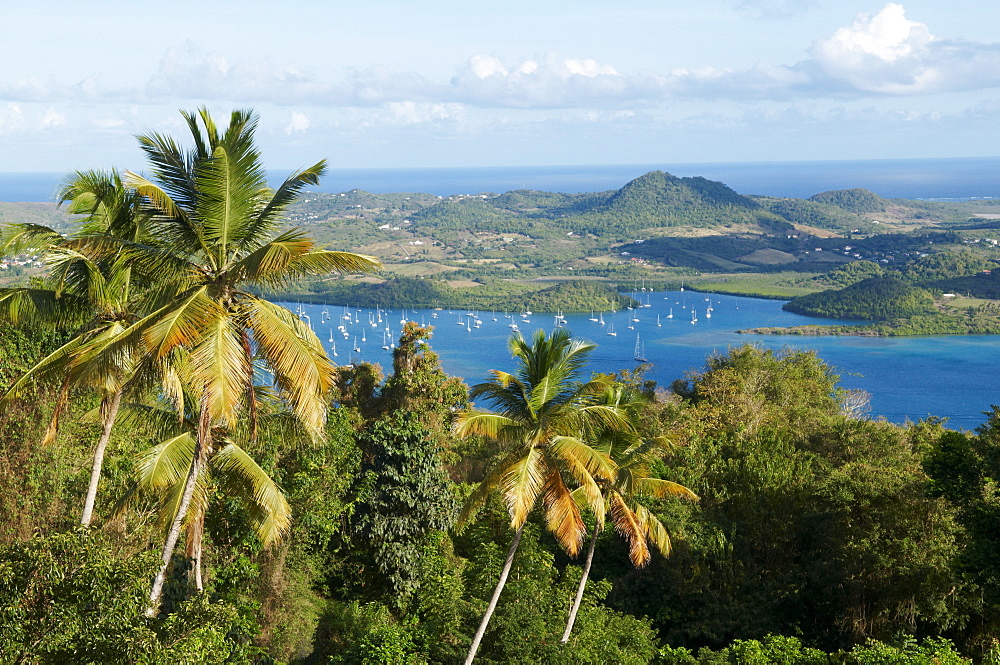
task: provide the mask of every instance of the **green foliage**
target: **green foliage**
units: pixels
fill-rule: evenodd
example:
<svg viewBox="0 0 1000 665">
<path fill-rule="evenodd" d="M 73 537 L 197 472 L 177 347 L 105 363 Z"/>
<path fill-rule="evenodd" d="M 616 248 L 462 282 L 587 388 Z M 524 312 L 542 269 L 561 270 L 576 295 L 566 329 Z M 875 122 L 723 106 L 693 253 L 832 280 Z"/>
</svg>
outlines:
<svg viewBox="0 0 1000 665">
<path fill-rule="evenodd" d="M 859 216 L 838 206 L 812 199 L 808 200 L 789 198 L 752 197 L 755 201 L 771 212 L 782 217 L 790 222 L 811 227 L 844 231 L 850 231 L 867 225 Z"/>
<path fill-rule="evenodd" d="M 963 665 L 973 662 L 957 652 L 948 640 L 929 638 L 919 643 L 914 638 L 907 638 L 892 644 L 871 640 L 846 652 L 825 653 L 821 650 L 805 647 L 798 638 L 775 635 L 769 635 L 761 640 L 736 640 L 729 646 L 718 651 L 705 648 L 698 650 L 697 655 L 689 649 L 682 647 L 663 647 L 656 662 L 666 665 L 832 665 L 836 663 L 843 665 Z"/>
<path fill-rule="evenodd" d="M 519 311 L 526 307 L 534 311 L 546 311 L 581 312 L 622 308 L 632 302 L 629 298 L 619 295 L 611 285 L 602 282 L 575 280 L 526 284 L 496 281 L 490 281 L 480 286 L 456 288 L 441 280 L 394 277 L 380 283 L 329 281 L 311 286 L 311 292 L 287 292 L 274 296 L 281 300 L 385 308 L 453 308 L 504 311 Z"/>
<path fill-rule="evenodd" d="M 827 291 L 796 297 L 782 308 L 800 314 L 833 318 L 881 320 L 914 316 L 934 313 L 933 297 L 927 290 L 913 286 L 899 279 L 890 277 L 872 277 L 853 284 L 843 289 Z"/>
<path fill-rule="evenodd" d="M 917 258 L 905 264 L 899 271 L 904 278 L 918 284 L 926 282 L 973 275 L 997 266 L 995 262 L 987 260 L 981 256 L 969 251 L 947 251 L 929 254 Z"/>
<path fill-rule="evenodd" d="M 569 606 L 581 575 L 579 567 L 569 566 L 560 574 L 550 549 L 540 539 L 540 529 L 530 523 L 525 529 L 509 580 L 482 643 L 477 660 L 483 663 L 585 663 L 590 664 L 617 663 L 634 664 L 650 662 L 656 652 L 656 637 L 648 621 L 611 610 L 601 602 L 610 590 L 610 583 L 597 581 L 589 583 L 573 635 L 566 646 L 559 643 Z M 491 528 L 487 521 L 481 521 L 471 527 L 470 540 L 485 542 L 470 553 L 466 585 L 476 608 L 484 608 L 502 564 L 509 542 L 494 542 L 493 534 L 508 535 L 501 512 L 491 512 L 489 521 L 498 520 Z"/>
<path fill-rule="evenodd" d="M 9 662 L 55 663 L 60 662 L 100 663 L 117 662 L 171 663 L 176 662 L 248 662 L 260 652 L 249 644 L 257 626 L 234 607 L 201 598 L 181 605 L 175 613 L 158 621 L 141 617 L 147 594 L 148 579 L 156 569 L 156 556 L 151 551 L 136 557 L 116 551 L 115 544 L 97 532 L 78 529 L 70 532 L 56 533 L 0 548 L 0 661 Z"/>
<path fill-rule="evenodd" d="M 834 269 L 823 275 L 819 275 L 816 279 L 833 288 L 845 288 L 870 278 L 884 276 L 886 271 L 878 263 L 863 260 L 848 263 Z"/>
<path fill-rule="evenodd" d="M 673 645 L 719 647 L 735 639 L 761 638 L 769 633 L 801 636 L 807 643 L 829 649 L 843 648 L 868 637 L 885 640 L 897 630 L 937 632 L 961 623 L 963 610 L 949 603 L 958 581 L 951 559 L 961 533 L 948 503 L 927 496 L 928 480 L 920 465 L 920 449 L 941 432 L 931 425 L 907 429 L 841 416 L 833 374 L 814 355 L 797 353 L 781 357 L 746 346 L 710 363 L 708 370 L 677 387 L 694 408 L 676 413 L 673 438 L 688 443 L 669 457 L 663 470 L 701 496 L 700 509 L 665 503 L 658 508 L 662 519 L 682 534 L 669 560 L 654 559 L 648 570 L 624 572 L 610 564 L 595 574 L 609 576 L 616 583 L 608 604 L 617 609 L 652 616 L 664 637 Z M 607 554 L 602 552 L 595 565 L 601 566 Z"/>
<path fill-rule="evenodd" d="M 857 214 L 867 213 L 884 212 L 886 208 L 886 200 L 868 190 L 861 188 L 852 188 L 854 189 L 825 191 L 809 197 L 808 201 L 829 204 Z"/>
<path fill-rule="evenodd" d="M 400 622 L 390 612 L 386 606 L 375 602 L 363 603 L 355 600 L 350 602 L 331 602 L 324 618 L 324 626 L 329 636 L 317 645 L 311 661 L 347 665 L 417 665 L 428 662 L 417 651 L 411 632 L 414 627 Z M 320 661 L 319 656 L 328 656 L 328 660 Z"/>
<path fill-rule="evenodd" d="M 421 554 L 432 531 L 446 530 L 453 525 L 459 507 L 451 492 L 449 480 L 440 463 L 430 434 L 410 412 L 398 411 L 372 424 L 360 436 L 359 443 L 363 456 L 353 492 L 356 496 L 350 521 L 351 557 L 365 573 L 361 587 L 366 595 L 391 598 L 390 603 L 403 605 L 419 584 Z"/>
</svg>

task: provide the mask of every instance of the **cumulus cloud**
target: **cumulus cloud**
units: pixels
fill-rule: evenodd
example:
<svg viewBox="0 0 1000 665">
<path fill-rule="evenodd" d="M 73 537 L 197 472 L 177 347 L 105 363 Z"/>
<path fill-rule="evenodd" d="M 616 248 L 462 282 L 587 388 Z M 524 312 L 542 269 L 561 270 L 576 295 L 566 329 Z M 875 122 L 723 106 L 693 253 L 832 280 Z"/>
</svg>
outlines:
<svg viewBox="0 0 1000 665">
<path fill-rule="evenodd" d="M 906 18 L 904 6 L 890 2 L 877 15 L 861 14 L 848 26 L 839 29 L 829 38 L 817 40 L 810 50 L 811 62 L 817 70 L 831 82 L 839 82 L 847 90 L 895 95 L 901 95 L 995 87 L 1000 84 L 1000 45 L 964 43 L 939 39 L 932 35 L 927 25 Z"/>
<path fill-rule="evenodd" d="M 579 54 L 548 54 L 509 60 L 490 54 L 474 54 L 447 80 L 434 80 L 414 71 L 395 71 L 381 66 L 344 70 L 326 79 L 295 63 L 232 57 L 187 43 L 168 50 L 146 83 L 133 88 L 108 88 L 99 75 L 88 75 L 70 86 L 29 80 L 0 81 L 0 100 L 42 103 L 71 101 L 187 104 L 191 101 L 320 108 L 378 108 L 385 122 L 408 124 L 450 121 L 465 107 L 502 110 L 554 109 L 631 110 L 666 107 L 689 100 L 791 100 L 826 97 L 858 98 L 902 96 L 1000 87 L 1000 45 L 949 40 L 935 35 L 927 25 L 907 17 L 903 5 L 893 1 L 874 14 L 860 14 L 844 26 L 810 44 L 802 42 L 807 55 L 799 62 L 758 64 L 743 68 L 693 67 L 653 72 L 626 72 L 616 65 Z M 816 0 L 730 0 L 739 10 L 788 14 L 807 7 Z M 296 110 L 285 129 L 288 134 L 309 130 L 309 117 Z"/>
</svg>

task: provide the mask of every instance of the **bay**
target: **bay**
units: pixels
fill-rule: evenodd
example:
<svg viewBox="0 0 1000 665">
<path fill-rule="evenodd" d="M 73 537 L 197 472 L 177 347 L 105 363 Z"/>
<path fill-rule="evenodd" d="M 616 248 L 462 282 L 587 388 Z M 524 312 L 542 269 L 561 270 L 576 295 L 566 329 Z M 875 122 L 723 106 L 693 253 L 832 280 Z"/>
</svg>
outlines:
<svg viewBox="0 0 1000 665">
<path fill-rule="evenodd" d="M 931 416 L 946 418 L 948 428 L 971 430 L 983 423 L 991 404 L 999 403 L 1000 336 L 946 336 L 907 338 L 825 337 L 742 335 L 735 331 L 751 327 L 842 323 L 784 312 L 781 301 L 679 291 L 636 294 L 649 307 L 613 312 L 595 312 L 606 324 L 590 321 L 591 314 L 566 314 L 565 325 L 575 336 L 598 344 L 588 367 L 593 372 L 612 372 L 636 367 L 635 354 L 637 337 L 645 357 L 653 364 L 647 376 L 665 388 L 688 372 L 703 370 L 707 357 L 750 342 L 775 350 L 786 348 L 813 350 L 841 376 L 840 387 L 866 390 L 871 396 L 871 417 L 898 423 L 921 420 Z M 537 313 L 474 312 L 463 310 L 384 310 L 379 323 L 376 310 L 282 303 L 294 311 L 301 310 L 338 364 L 363 361 L 377 363 L 391 372 L 391 351 L 381 348 L 396 341 L 404 319 L 434 326 L 431 348 L 440 355 L 444 371 L 471 384 L 486 381 L 490 369 L 512 370 L 514 366 L 507 344 L 513 321 L 526 337 L 539 328 L 552 331 L 556 317 L 553 313 Z M 344 323 L 347 338 L 336 328 Z M 606 335 L 612 325 L 617 336 Z M 692 311 L 698 320 L 692 324 Z"/>
</svg>

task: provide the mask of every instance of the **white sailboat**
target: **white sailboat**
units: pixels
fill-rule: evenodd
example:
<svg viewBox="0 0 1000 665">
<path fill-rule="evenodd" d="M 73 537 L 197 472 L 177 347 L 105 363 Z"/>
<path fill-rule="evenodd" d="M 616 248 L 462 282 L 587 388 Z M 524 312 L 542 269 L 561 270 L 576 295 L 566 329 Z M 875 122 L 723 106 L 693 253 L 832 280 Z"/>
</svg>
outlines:
<svg viewBox="0 0 1000 665">
<path fill-rule="evenodd" d="M 613 323 L 609 325 L 609 329 L 606 334 L 610 336 L 616 336 L 617 334 L 614 329 Z"/>
<path fill-rule="evenodd" d="M 639 334 L 637 332 L 636 341 L 634 359 L 638 362 L 643 362 L 641 363 L 649 362 L 647 358 L 644 355 L 643 351 L 643 347 L 641 343 L 639 338 Z"/>
<path fill-rule="evenodd" d="M 338 353 L 337 353 L 335 341 L 332 346 L 332 356 L 334 357 L 338 357 Z"/>
<path fill-rule="evenodd" d="M 657 317 L 657 321 L 656 323 L 657 327 L 662 327 L 662 325 L 660 320 L 660 316 L 658 313 Z"/>
</svg>

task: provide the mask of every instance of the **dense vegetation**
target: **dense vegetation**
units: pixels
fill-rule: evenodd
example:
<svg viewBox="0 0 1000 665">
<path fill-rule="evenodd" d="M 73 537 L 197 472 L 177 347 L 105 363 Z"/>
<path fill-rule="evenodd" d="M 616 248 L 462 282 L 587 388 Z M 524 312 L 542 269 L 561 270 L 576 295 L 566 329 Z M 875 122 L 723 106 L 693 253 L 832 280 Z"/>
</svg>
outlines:
<svg viewBox="0 0 1000 665">
<path fill-rule="evenodd" d="M 397 277 L 378 283 L 341 281 L 312 284 L 308 291 L 294 290 L 270 294 L 273 299 L 284 301 L 311 302 L 374 308 L 454 308 L 503 311 L 522 311 L 526 308 L 534 311 L 557 312 L 585 312 L 595 310 L 621 309 L 632 303 L 632 299 L 617 293 L 611 285 L 602 282 L 575 280 L 555 282 L 519 283 L 493 280 L 485 284 L 469 287 L 452 287 L 444 280 Z"/>
<path fill-rule="evenodd" d="M 934 301 L 930 292 L 898 279 L 890 277 L 871 277 L 839 290 L 821 292 L 798 297 L 785 304 L 783 308 L 796 313 L 833 318 L 882 320 L 934 313 Z"/>
<path fill-rule="evenodd" d="M 303 320 L 259 296 L 331 271 L 360 273 L 377 265 L 365 256 L 320 249 L 301 231 L 283 229 L 282 213 L 324 170 L 319 162 L 272 191 L 264 182 L 251 112 L 235 112 L 223 128 L 205 111 L 184 115 L 196 146 L 187 152 L 162 134 L 140 136 L 152 178 L 114 171 L 73 173 L 61 194 L 79 221 L 65 233 L 29 222 L 4 228 L 5 249 L 36 252 L 49 271 L 30 284 L 0 290 L 0 653 L 0 662 L 274 663 L 607 663 L 962 663 L 1000 659 L 997 477 L 1000 473 L 1000 407 L 974 433 L 949 431 L 936 419 L 901 426 L 865 419 L 867 395 L 838 388 L 838 377 L 813 353 L 742 347 L 709 358 L 704 368 L 663 387 L 645 380 L 641 371 L 593 375 L 587 363 L 594 347 L 563 330 L 510 339 L 512 360 L 470 388 L 443 373 L 428 328 L 405 324 L 387 375 L 375 364 L 334 366 Z M 524 214 L 550 203 L 569 211 L 632 210 L 624 225 L 658 219 L 660 206 L 737 211 L 761 224 L 773 214 L 715 183 L 655 173 L 617 197 L 513 192 L 503 204 Z M 865 298 L 922 308 L 926 292 L 911 281 L 862 266 L 830 278 L 849 283 L 843 312 Z M 959 258 L 912 266 L 913 279 L 950 279 L 976 262 Z M 567 303 L 603 297 L 593 282 L 564 282 L 552 287 Z M 435 295 L 427 279 L 404 283 L 413 298 Z M 419 213 L 434 201 L 400 196 L 395 203 Z M 484 198 L 448 207 L 481 212 Z M 532 304 L 522 290 L 515 309 Z"/>
<path fill-rule="evenodd" d="M 655 454 L 650 475 L 687 485 L 700 496 L 697 504 L 664 496 L 643 502 L 672 536 L 668 558 L 654 551 L 647 567 L 633 568 L 629 543 L 607 528 L 597 538 L 591 573 L 571 640 L 558 643 L 581 570 L 546 529 L 543 510 L 528 510 L 510 576 L 479 649 L 482 662 L 715 663 L 736 657 L 772 662 L 959 662 L 958 648 L 979 659 L 997 634 L 996 506 L 988 487 L 1000 469 L 1000 411 L 975 435 L 948 431 L 933 421 L 905 427 L 863 420 L 864 396 L 840 391 L 830 370 L 813 353 L 775 353 L 747 347 L 710 359 L 705 369 L 663 392 L 628 374 L 617 379 L 648 395 L 632 421 L 646 441 L 665 436 L 671 445 Z M 83 660 L 169 662 L 181 660 L 330 662 L 457 662 L 462 659 L 511 542 L 507 512 L 490 492 L 483 509 L 460 530 L 454 530 L 457 504 L 505 454 L 501 441 L 483 438 L 456 439 L 449 425 L 453 406 L 465 401 L 465 387 L 443 375 L 423 330 L 411 325 L 401 341 L 388 378 L 372 367 L 343 368 L 325 435 L 318 442 L 273 431 L 262 434 L 252 452 L 285 492 L 295 518 L 281 548 L 261 549 L 235 504 L 205 514 L 205 591 L 189 588 L 183 552 L 176 557 L 161 618 L 142 619 L 145 588 L 156 564 L 151 504 L 134 505 L 119 523 L 108 519 L 113 502 L 128 490 L 135 461 L 156 436 L 141 419 L 117 426 L 98 503 L 98 527 L 82 531 L 70 527 L 85 484 L 81 468 L 95 427 L 86 420 L 86 393 L 78 395 L 58 440 L 46 449 L 35 445 L 57 392 L 39 391 L 2 415 L 6 520 L 0 548 L 0 643 L 7 658 L 56 663 L 71 654 Z M 5 366 L 25 367 L 48 340 L 35 347 L 5 346 Z M 0 340 L 26 334 L 6 328 Z"/>
</svg>

